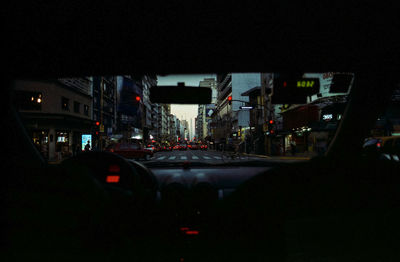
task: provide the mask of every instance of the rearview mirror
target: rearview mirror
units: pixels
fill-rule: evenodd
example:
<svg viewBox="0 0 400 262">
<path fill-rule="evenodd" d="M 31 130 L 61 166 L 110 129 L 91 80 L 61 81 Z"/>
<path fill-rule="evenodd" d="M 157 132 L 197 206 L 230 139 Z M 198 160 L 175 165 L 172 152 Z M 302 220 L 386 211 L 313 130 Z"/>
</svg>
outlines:
<svg viewBox="0 0 400 262">
<path fill-rule="evenodd" d="M 212 92 L 211 88 L 207 87 L 201 87 L 185 86 L 179 85 L 181 86 L 154 86 L 150 88 L 150 101 L 153 103 L 178 104 L 210 104 L 212 97 Z"/>
</svg>

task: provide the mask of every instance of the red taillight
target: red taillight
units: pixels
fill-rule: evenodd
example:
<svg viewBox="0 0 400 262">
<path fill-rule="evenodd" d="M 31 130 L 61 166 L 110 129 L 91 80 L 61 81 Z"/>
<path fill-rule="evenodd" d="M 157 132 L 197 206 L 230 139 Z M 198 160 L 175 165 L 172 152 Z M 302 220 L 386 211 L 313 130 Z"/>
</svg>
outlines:
<svg viewBox="0 0 400 262">
<path fill-rule="evenodd" d="M 185 234 L 190 235 L 198 235 L 199 233 L 200 232 L 196 230 L 192 230 L 190 231 L 186 231 Z"/>
<path fill-rule="evenodd" d="M 108 171 L 112 173 L 119 173 L 120 171 L 120 166 L 116 165 L 110 165 Z"/>
<path fill-rule="evenodd" d="M 198 235 L 199 233 L 199 231 L 197 230 L 191 230 L 187 227 L 182 227 L 179 229 L 187 235 Z"/>
<path fill-rule="evenodd" d="M 108 183 L 118 183 L 120 179 L 120 176 L 116 175 L 109 175 L 111 176 L 107 176 L 106 181 Z"/>
</svg>

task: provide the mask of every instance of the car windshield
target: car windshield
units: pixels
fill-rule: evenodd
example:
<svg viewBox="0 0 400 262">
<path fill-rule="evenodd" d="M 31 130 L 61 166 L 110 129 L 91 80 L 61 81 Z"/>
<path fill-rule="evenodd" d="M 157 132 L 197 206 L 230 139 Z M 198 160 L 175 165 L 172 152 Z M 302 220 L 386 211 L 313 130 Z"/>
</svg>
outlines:
<svg viewBox="0 0 400 262">
<path fill-rule="evenodd" d="M 135 155 L 146 165 L 180 163 L 184 162 L 217 164 L 237 162 L 244 163 L 280 161 L 306 160 L 325 153 L 335 133 L 345 109 L 354 74 L 336 72 L 306 73 L 297 74 L 298 79 L 307 80 L 297 82 L 298 86 L 306 88 L 314 85 L 306 79 L 318 80 L 319 86 L 302 101 L 286 102 L 281 100 L 278 88 L 282 74 L 276 73 L 238 73 L 183 75 L 132 75 L 98 76 L 37 80 L 15 80 L 15 103 L 27 130 L 38 150 L 48 162 L 56 163 L 85 151 L 111 151 L 112 145 L 119 144 L 128 150 L 151 147 L 153 153 L 149 159 L 144 160 L 143 156 Z M 176 85 L 181 82 L 187 86 L 207 87 L 211 89 L 212 95 L 210 103 L 189 105 L 151 103 L 150 98 L 150 87 L 160 85 Z M 336 77 L 342 77 L 342 86 L 338 89 L 333 80 Z M 283 81 L 282 88 L 287 84 Z"/>
</svg>

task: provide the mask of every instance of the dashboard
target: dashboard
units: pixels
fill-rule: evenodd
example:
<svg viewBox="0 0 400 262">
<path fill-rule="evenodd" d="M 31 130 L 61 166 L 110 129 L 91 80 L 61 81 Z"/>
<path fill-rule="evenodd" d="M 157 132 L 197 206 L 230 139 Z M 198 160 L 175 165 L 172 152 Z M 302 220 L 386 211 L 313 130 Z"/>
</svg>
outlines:
<svg viewBox="0 0 400 262">
<path fill-rule="evenodd" d="M 235 188 L 247 180 L 256 175 L 268 171 L 271 167 L 221 167 L 217 168 L 193 168 L 189 169 L 177 168 L 151 168 L 151 170 L 157 179 L 159 188 L 159 191 L 156 198 L 161 201 L 162 194 L 168 187 L 173 186 L 180 187 L 185 190 L 196 190 L 196 188 L 207 186 L 216 191 L 214 195 L 220 200 L 234 192 Z"/>
</svg>

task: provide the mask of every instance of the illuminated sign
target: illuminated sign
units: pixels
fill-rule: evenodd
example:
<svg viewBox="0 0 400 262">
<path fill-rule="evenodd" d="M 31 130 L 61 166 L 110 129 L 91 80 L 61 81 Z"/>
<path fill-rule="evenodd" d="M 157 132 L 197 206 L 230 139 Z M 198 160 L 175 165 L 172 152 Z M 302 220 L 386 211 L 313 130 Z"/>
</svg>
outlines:
<svg viewBox="0 0 400 262">
<path fill-rule="evenodd" d="M 304 104 L 308 102 L 307 98 L 320 92 L 320 82 L 319 78 L 292 77 L 279 76 L 274 79 L 272 101 L 273 104 Z M 281 108 L 284 110 L 286 108 Z"/>
<path fill-rule="evenodd" d="M 88 141 L 90 146 L 91 145 L 92 137 L 92 135 L 90 134 L 83 134 L 82 137 L 81 142 L 82 140 L 81 148 L 82 146 L 82 150 L 83 152 L 87 143 L 88 145 Z"/>
<path fill-rule="evenodd" d="M 297 85 L 298 89 L 300 86 L 301 88 L 308 87 L 312 88 L 315 84 L 315 80 L 299 80 L 297 81 Z"/>
<path fill-rule="evenodd" d="M 323 120 L 328 121 L 332 119 L 333 117 L 333 115 L 331 114 L 327 114 L 323 115 Z"/>
</svg>

